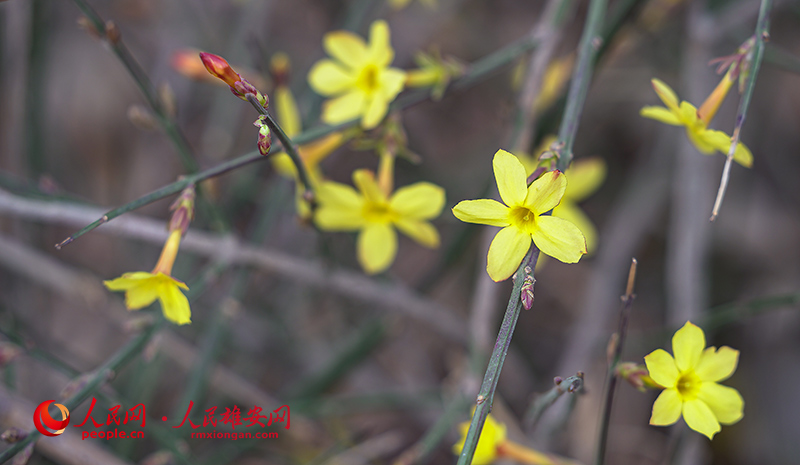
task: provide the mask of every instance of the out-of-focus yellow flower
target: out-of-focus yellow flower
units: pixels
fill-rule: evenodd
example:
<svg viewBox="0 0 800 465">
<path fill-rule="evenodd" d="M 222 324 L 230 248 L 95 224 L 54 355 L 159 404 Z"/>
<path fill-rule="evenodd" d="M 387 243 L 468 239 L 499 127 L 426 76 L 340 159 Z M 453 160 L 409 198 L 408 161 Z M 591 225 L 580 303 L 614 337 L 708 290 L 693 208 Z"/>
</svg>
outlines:
<svg viewBox="0 0 800 465">
<path fill-rule="evenodd" d="M 272 105 L 275 110 L 277 119 L 286 134 L 291 138 L 299 134 L 302 130 L 300 113 L 294 96 L 288 85 L 288 77 L 290 69 L 290 62 L 288 56 L 283 53 L 276 53 L 271 60 L 270 69 L 276 84 L 273 94 Z M 341 132 L 334 132 L 321 138 L 298 147 L 298 152 L 304 164 L 312 186 L 316 186 L 323 178 L 319 165 L 321 161 L 347 141 L 348 137 Z M 305 190 L 299 181 L 297 169 L 288 154 L 282 151 L 272 156 L 272 163 L 278 173 L 284 176 L 294 179 L 296 183 L 296 202 L 298 214 L 301 218 L 309 218 L 311 212 L 309 204 L 304 198 Z"/>
<path fill-rule="evenodd" d="M 491 243 L 487 258 L 487 272 L 494 281 L 501 281 L 510 277 L 519 266 L 533 242 L 541 252 L 566 263 L 575 263 L 587 252 L 585 238 L 575 225 L 561 218 L 544 215 L 558 205 L 567 187 L 567 178 L 559 171 L 549 171 L 528 185 L 525 169 L 517 157 L 503 150 L 498 150 L 493 159 L 493 167 L 499 193 L 505 205 L 495 200 L 485 199 L 462 201 L 453 208 L 453 214 L 462 221 L 502 227 Z"/>
<path fill-rule="evenodd" d="M 366 129 L 375 128 L 388 112 L 388 106 L 402 89 L 405 81 L 405 73 L 400 69 L 389 67 L 394 57 L 394 51 L 391 46 L 389 27 L 385 21 L 379 20 L 373 23 L 370 30 L 369 45 L 360 37 L 348 31 L 336 31 L 326 34 L 322 43 L 332 59 L 324 59 L 317 62 L 309 72 L 308 81 L 312 88 L 321 95 L 334 98 L 325 102 L 323 106 L 322 120 L 329 124 L 338 124 L 360 117 L 362 126 Z"/>
<path fill-rule="evenodd" d="M 730 425 L 739 421 L 743 416 L 744 401 L 736 389 L 718 384 L 732 375 L 737 367 L 739 352 L 727 346 L 706 348 L 706 340 L 701 328 L 688 322 L 673 335 L 672 342 L 674 357 L 660 348 L 644 357 L 651 379 L 665 388 L 654 403 L 650 421 L 651 425 L 666 426 L 674 423 L 682 416 L 690 428 L 705 435 L 710 439 L 721 430 L 720 424 Z"/>
<path fill-rule="evenodd" d="M 125 291 L 126 307 L 130 310 L 136 310 L 146 307 L 158 299 L 161 305 L 165 318 L 179 325 L 191 323 L 191 313 L 188 300 L 181 290 L 189 290 L 186 284 L 170 276 L 173 264 L 177 254 L 182 233 L 178 230 L 172 230 L 157 263 L 152 272 L 137 272 L 125 273 L 121 277 L 103 282 L 110 291 Z"/>
<path fill-rule="evenodd" d="M 480 435 L 472 462 L 475 465 L 486 465 L 491 463 L 498 457 L 498 447 L 506 441 L 506 425 L 502 423 L 497 422 L 490 413 L 487 417 Z M 463 450 L 464 443 L 470 426 L 470 422 L 464 422 L 458 425 L 460 434 L 460 438 L 453 446 L 453 451 L 455 455 L 460 455 Z"/>
<path fill-rule="evenodd" d="M 411 2 L 411 0 L 388 0 L 389 5 L 396 10 L 400 10 L 406 8 Z M 420 3 L 426 7 L 432 9 L 436 8 L 438 4 L 438 0 L 420 0 Z"/>
<path fill-rule="evenodd" d="M 382 190 L 371 171 L 362 169 L 353 172 L 353 181 L 358 191 L 347 185 L 330 181 L 321 182 L 317 190 L 318 207 L 315 214 L 315 222 L 320 229 L 331 231 L 359 231 L 357 242 L 357 258 L 363 269 L 370 274 L 378 273 L 388 268 L 396 257 L 397 245 L 396 228 L 422 245 L 432 248 L 439 246 L 439 233 L 429 221 L 439 215 L 445 201 L 445 193 L 441 187 L 427 182 L 419 182 L 399 189 L 393 193 Z"/>
<path fill-rule="evenodd" d="M 703 154 L 711 154 L 718 150 L 727 156 L 731 143 L 731 137 L 722 131 L 709 129 L 707 127 L 725 96 L 733 83 L 730 74 L 726 74 L 707 100 L 701 106 L 699 110 L 690 103 L 685 101 L 679 101 L 677 96 L 671 88 L 658 79 L 651 80 L 655 91 L 666 107 L 648 106 L 642 108 L 640 112 L 641 116 L 659 121 L 673 126 L 684 126 L 688 137 L 695 147 Z M 743 143 L 739 143 L 734 154 L 734 160 L 743 166 L 752 167 L 753 158 L 752 153 Z"/>
<path fill-rule="evenodd" d="M 550 107 L 561 94 L 570 78 L 574 62 L 574 54 L 570 54 L 552 61 L 548 66 L 543 77 L 541 89 L 534 102 L 534 109 L 536 113 L 540 113 Z"/>
<path fill-rule="evenodd" d="M 418 69 L 407 71 L 406 78 L 406 86 L 411 88 L 426 87 L 432 87 L 431 94 L 433 100 L 437 101 L 441 99 L 447 87 L 452 79 L 463 74 L 465 68 L 463 64 L 452 58 L 443 59 L 437 49 L 430 53 L 418 52 L 415 56 L 415 61 L 419 67 Z"/>
<path fill-rule="evenodd" d="M 598 157 L 575 160 L 564 173 L 568 181 L 566 189 L 560 203 L 552 211 L 553 216 L 564 219 L 576 225 L 584 235 L 586 240 L 587 252 L 592 255 L 596 247 L 598 234 L 594 224 L 577 204 L 586 199 L 599 189 L 605 179 L 607 169 L 605 161 Z"/>
<path fill-rule="evenodd" d="M 473 465 L 489 465 L 499 457 L 504 457 L 519 463 L 534 465 L 577 465 L 577 462 L 551 454 L 544 453 L 506 439 L 506 433 L 507 429 L 505 424 L 496 421 L 490 413 L 487 417 L 477 443 L 472 462 Z M 469 420 L 458 425 L 460 438 L 452 447 L 454 455 L 461 456 L 470 424 Z"/>
</svg>

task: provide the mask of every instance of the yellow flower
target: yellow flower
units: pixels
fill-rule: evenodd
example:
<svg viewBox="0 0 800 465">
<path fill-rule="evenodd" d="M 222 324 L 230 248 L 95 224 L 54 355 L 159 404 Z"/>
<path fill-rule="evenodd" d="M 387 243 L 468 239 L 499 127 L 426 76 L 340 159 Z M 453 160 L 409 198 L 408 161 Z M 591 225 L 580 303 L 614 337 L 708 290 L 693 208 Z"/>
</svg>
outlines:
<svg viewBox="0 0 800 465">
<path fill-rule="evenodd" d="M 315 222 L 321 229 L 331 231 L 359 231 L 357 242 L 357 257 L 363 269 L 370 274 L 381 272 L 390 266 L 395 257 L 397 249 L 397 237 L 393 226 L 422 245 L 433 248 L 439 245 L 439 232 L 427 221 L 439 216 L 445 201 L 444 189 L 431 183 L 421 182 L 400 188 L 392 194 L 384 191 L 379 187 L 372 172 L 368 170 L 356 170 L 353 174 L 353 181 L 359 192 L 347 185 L 329 181 L 320 183 L 317 193 L 319 205 L 315 214 Z"/>
<path fill-rule="evenodd" d="M 729 347 L 705 347 L 705 337 L 701 328 L 688 322 L 673 335 L 672 344 L 675 358 L 661 348 L 644 357 L 651 379 L 665 388 L 656 400 L 653 406 L 650 424 L 661 426 L 673 424 L 680 418 L 681 414 L 690 428 L 705 435 L 710 439 L 721 429 L 720 423 L 728 425 L 738 422 L 743 416 L 744 401 L 736 389 L 718 384 L 732 375 L 737 365 L 739 352 Z"/>
<path fill-rule="evenodd" d="M 453 214 L 462 221 L 503 227 L 494 238 L 490 246 L 487 258 L 487 272 L 494 281 L 504 280 L 511 276 L 518 267 L 531 246 L 531 240 L 545 254 L 567 263 L 577 263 L 582 255 L 587 253 L 585 239 L 580 230 L 573 224 L 563 219 L 544 215 L 558 205 L 566 189 L 568 179 L 559 171 L 547 172 L 527 187 L 525 168 L 515 156 L 503 150 L 498 150 L 494 157 L 493 166 L 500 196 L 505 204 L 489 199 L 462 201 L 453 208 Z"/>
<path fill-rule="evenodd" d="M 361 38 L 350 32 L 344 31 L 337 31 L 326 34 L 323 40 L 324 48 L 333 59 L 324 59 L 319 61 L 312 67 L 308 77 L 309 83 L 314 90 L 322 95 L 336 98 L 326 101 L 323 107 L 322 120 L 329 124 L 339 124 L 361 116 L 361 125 L 366 129 L 375 128 L 388 111 L 388 106 L 402 89 L 405 81 L 405 73 L 399 69 L 389 67 L 395 55 L 390 43 L 390 32 L 386 21 L 380 20 L 372 23 L 368 45 Z"/>
<path fill-rule="evenodd" d="M 126 307 L 130 310 L 136 310 L 146 307 L 158 299 L 161 305 L 165 318 L 179 325 L 191 323 L 191 313 L 188 300 L 180 289 L 189 290 L 186 284 L 170 276 L 173 264 L 178 251 L 180 241 L 182 234 L 181 230 L 177 229 L 171 232 L 158 261 L 152 272 L 137 272 L 125 273 L 121 277 L 108 281 L 104 281 L 105 286 L 112 291 L 125 291 Z"/>
<path fill-rule="evenodd" d="M 594 224 L 577 204 L 592 195 L 602 184 L 605 179 L 607 168 L 604 160 L 598 157 L 575 160 L 564 173 L 568 183 L 560 203 L 552 210 L 552 215 L 575 224 L 584 235 L 586 240 L 587 252 L 590 254 L 594 252 L 597 242 L 597 230 Z"/>
<path fill-rule="evenodd" d="M 685 126 L 688 138 L 702 154 L 711 154 L 717 151 L 727 155 L 731 142 L 731 137 L 722 131 L 708 129 L 707 126 L 710 122 L 733 81 L 726 75 L 699 110 L 689 102 L 679 101 L 677 96 L 671 88 L 658 79 L 653 79 L 652 83 L 655 91 L 666 107 L 648 106 L 641 109 L 640 115 L 644 117 L 657 120 L 666 124 L 677 126 Z M 752 153 L 744 144 L 739 143 L 734 154 L 734 160 L 745 167 L 751 167 L 753 160 Z"/>
<path fill-rule="evenodd" d="M 485 422 L 479 438 L 472 462 L 473 465 L 486 465 L 491 463 L 497 458 L 499 446 L 506 442 L 506 425 L 495 421 L 492 415 L 488 415 Z M 460 437 L 458 441 L 453 445 L 453 452 L 457 455 L 461 454 L 468 430 L 471 422 L 464 422 L 459 425 Z"/>
</svg>

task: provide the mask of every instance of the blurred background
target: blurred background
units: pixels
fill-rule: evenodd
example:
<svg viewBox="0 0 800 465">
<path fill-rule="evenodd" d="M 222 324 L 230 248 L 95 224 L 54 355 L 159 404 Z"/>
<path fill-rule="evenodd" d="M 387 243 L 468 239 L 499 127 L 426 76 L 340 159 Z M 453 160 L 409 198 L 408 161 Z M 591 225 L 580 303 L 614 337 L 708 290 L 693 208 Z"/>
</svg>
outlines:
<svg viewBox="0 0 800 465">
<path fill-rule="evenodd" d="M 190 286 L 192 325 L 154 324 L 159 307 L 128 313 L 121 294 L 110 294 L 101 283 L 125 272 L 152 269 L 164 240 L 173 195 L 144 206 L 89 233 L 59 250 L 53 246 L 113 208 L 134 200 L 189 173 L 169 132 L 165 133 L 134 78 L 105 42 L 93 37 L 77 1 L 13 0 L 0 2 L 0 363 L 0 425 L 30 430 L 33 407 L 46 399 L 65 399 L 91 382 L 107 380 L 72 412 L 72 425 L 81 422 L 95 396 L 94 418 L 101 423 L 112 406 L 147 405 L 144 440 L 81 440 L 71 427 L 61 438 L 41 438 L 29 463 L 231 463 L 254 464 L 335 463 L 453 463 L 458 422 L 467 421 L 512 285 L 491 283 L 484 269 L 487 244 L 497 229 L 461 223 L 449 211 L 459 200 L 485 197 L 495 184 L 490 162 L 498 148 L 513 150 L 521 71 L 528 67 L 529 54 L 517 52 L 468 84 L 449 89 L 440 101 L 426 98 L 397 112 L 413 156 L 397 158 L 395 186 L 426 180 L 446 188 L 447 204 L 434 223 L 442 235 L 442 247 L 431 251 L 401 236 L 397 259 L 385 274 L 365 276 L 355 258 L 355 234 L 319 232 L 295 215 L 294 182 L 279 175 L 269 161 L 258 161 L 199 184 L 202 199 L 172 274 Z M 635 362 L 658 347 L 669 350 L 672 333 L 690 319 L 705 330 L 709 345 L 728 345 L 740 351 L 739 369 L 727 382 L 745 398 L 745 417 L 709 441 L 682 423 L 666 428 L 647 425 L 656 392 L 641 393 L 625 382 L 618 385 L 609 434 L 607 464 L 779 464 L 796 462 L 800 424 L 800 183 L 800 4 L 776 0 L 772 10 L 769 41 L 741 138 L 755 156 L 751 170 L 733 164 L 728 192 L 717 221 L 708 222 L 725 157 L 701 155 L 687 140 L 684 130 L 639 117 L 641 106 L 660 104 L 649 81 L 658 77 L 698 107 L 720 80 L 708 60 L 731 54 L 754 33 L 759 1 L 611 0 L 600 55 L 576 139 L 575 160 L 599 156 L 608 168 L 603 184 L 579 205 L 597 227 L 599 241 L 591 255 L 570 266 L 549 258 L 537 268 L 534 307 L 520 316 L 497 392 L 493 414 L 507 425 L 513 441 L 590 464 L 594 458 L 607 363 L 606 346 L 616 326 L 631 257 L 639 260 L 636 293 L 623 359 Z M 326 32 L 345 28 L 365 37 L 374 19 L 388 20 L 397 68 L 415 69 L 415 53 L 435 49 L 466 66 L 533 34 L 543 15 L 545 1 L 442 0 L 391 5 L 383 0 L 320 1 L 220 0 L 177 1 L 116 0 L 90 3 L 100 17 L 113 22 L 130 57 L 141 67 L 201 171 L 256 150 L 255 111 L 224 87 L 190 77 L 174 63 L 189 48 L 220 54 L 271 96 L 270 58 L 283 51 L 292 63 L 288 83 L 297 100 L 305 128 L 318 128 L 321 100 L 307 85 L 308 69 L 325 55 L 321 41 Z M 279 439 L 235 440 L 190 438 L 192 428 L 175 429 L 191 400 L 195 424 L 209 407 L 291 407 L 291 428 L 278 427 Z M 572 60 L 583 28 L 588 1 L 565 1 L 564 24 L 542 35 L 553 60 Z M 353 169 L 378 167 L 375 153 L 347 143 L 321 162 L 326 178 L 349 184 Z M 560 398 L 534 426 L 528 417 L 535 398 L 553 387 L 553 377 L 574 375 L 585 372 L 584 390 Z M 558 129 L 565 90 L 555 90 L 553 102 L 538 110 L 528 154 Z M 710 126 L 731 133 L 736 119 L 738 93 L 733 89 Z"/>
</svg>

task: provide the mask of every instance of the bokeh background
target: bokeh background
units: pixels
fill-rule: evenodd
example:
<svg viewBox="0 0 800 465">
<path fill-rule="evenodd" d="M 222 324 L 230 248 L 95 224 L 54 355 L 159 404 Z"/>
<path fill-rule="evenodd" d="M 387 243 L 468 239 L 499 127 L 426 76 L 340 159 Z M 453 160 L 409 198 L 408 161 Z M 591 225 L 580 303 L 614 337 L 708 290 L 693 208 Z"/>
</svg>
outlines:
<svg viewBox="0 0 800 465">
<path fill-rule="evenodd" d="M 448 210 L 460 200 L 479 198 L 494 184 L 490 161 L 497 148 L 511 149 L 519 87 L 512 79 L 524 55 L 472 85 L 404 109 L 400 115 L 416 160 L 397 159 L 396 186 L 427 180 L 445 187 L 448 204 L 436 223 L 443 245 L 433 252 L 401 237 L 398 257 L 387 273 L 367 278 L 355 260 L 354 234 L 318 232 L 295 216 L 292 181 L 277 175 L 269 161 L 258 162 L 200 184 L 203 194 L 222 214 L 215 221 L 200 208 L 173 272 L 191 287 L 192 325 L 160 327 L 96 393 L 95 420 L 114 405 L 147 405 L 145 440 L 88 441 L 42 438 L 29 463 L 226 463 L 259 464 L 330 463 L 453 463 L 458 421 L 466 421 L 507 301 L 511 283 L 491 284 L 484 271 L 487 239 L 495 231 L 458 222 Z M 800 183 L 800 6 L 792 1 L 775 1 L 767 51 L 741 138 L 756 157 L 752 170 L 734 164 L 729 189 L 718 220 L 708 221 L 725 157 L 700 155 L 687 141 L 683 130 L 640 118 L 639 108 L 658 103 L 649 81 L 657 76 L 698 106 L 719 80 L 708 60 L 731 53 L 754 32 L 759 1 L 615 0 L 608 11 L 625 12 L 597 64 L 575 146 L 575 159 L 599 155 L 609 167 L 603 187 L 580 205 L 600 230 L 597 251 L 574 266 L 549 260 L 536 272 L 535 305 L 520 316 L 493 408 L 515 441 L 587 463 L 593 462 L 606 366 L 606 345 L 615 330 L 630 259 L 640 262 L 624 360 L 637 361 L 657 347 L 669 349 L 671 333 L 689 319 L 704 327 L 710 344 L 731 346 L 742 352 L 737 372 L 727 383 L 745 398 L 745 418 L 709 441 L 681 423 L 668 429 L 647 426 L 655 392 L 640 393 L 626 383 L 619 384 L 609 434 L 607 464 L 785 464 L 800 456 L 800 313 Z M 168 184 L 186 172 L 170 139 L 148 119 L 147 102 L 119 59 L 77 24 L 82 14 L 73 1 L 11 0 L 0 3 L 0 316 L 3 371 L 0 404 L 1 426 L 30 429 L 33 406 L 46 399 L 63 399 L 62 388 L 79 389 L 98 367 L 150 325 L 159 308 L 127 313 L 121 295 L 108 293 L 100 283 L 128 271 L 151 269 L 165 237 L 170 196 L 110 222 L 58 251 L 52 246 L 111 209 Z M 433 8 L 420 1 L 398 10 L 382 0 L 321 1 L 219 0 L 177 1 L 117 0 L 91 3 L 99 15 L 115 23 L 128 50 L 156 86 L 171 89 L 176 121 L 203 170 L 255 150 L 254 110 L 223 87 L 186 78 L 173 67 L 173 54 L 190 47 L 225 56 L 234 66 L 251 69 L 270 94 L 269 59 L 278 51 L 291 58 L 291 83 L 307 128 L 318 127 L 321 98 L 310 90 L 305 77 L 313 63 L 323 57 L 322 36 L 343 27 L 364 36 L 373 20 L 384 17 L 391 27 L 396 67 L 414 69 L 414 53 L 433 47 L 468 64 L 531 34 L 544 9 L 544 1 L 439 0 Z M 289 404 L 293 425 L 276 439 L 245 441 L 192 439 L 188 428 L 171 429 L 191 401 L 195 422 L 209 406 L 272 409 Z M 533 428 L 525 418 L 533 400 L 553 386 L 553 376 L 568 376 L 585 372 L 584 392 L 560 399 Z M 353 168 L 377 168 L 376 154 L 346 145 L 321 164 L 326 177 L 349 184 Z M 568 19 L 553 35 L 555 59 L 576 51 L 588 2 L 566 2 Z M 537 118 L 535 143 L 558 129 L 561 99 Z M 711 126 L 732 132 L 739 95 L 732 91 Z M 445 434 L 427 448 L 418 441 L 438 424 Z M 72 412 L 81 422 L 90 402 Z"/>
</svg>

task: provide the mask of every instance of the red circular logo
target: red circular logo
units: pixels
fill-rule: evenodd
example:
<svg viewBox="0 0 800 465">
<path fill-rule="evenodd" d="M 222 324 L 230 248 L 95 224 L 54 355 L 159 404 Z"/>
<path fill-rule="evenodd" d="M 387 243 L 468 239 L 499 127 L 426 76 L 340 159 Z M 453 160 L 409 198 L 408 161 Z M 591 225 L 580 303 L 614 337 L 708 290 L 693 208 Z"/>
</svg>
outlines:
<svg viewBox="0 0 800 465">
<path fill-rule="evenodd" d="M 57 436 L 63 433 L 70 420 L 69 410 L 64 405 L 56 403 L 54 404 L 61 412 L 62 418 L 60 421 L 53 418 L 48 411 L 48 407 L 55 400 L 48 400 L 40 404 L 35 410 L 33 417 L 34 423 L 37 430 L 44 435 L 52 437 Z M 49 430 L 55 430 L 53 433 Z"/>
</svg>

